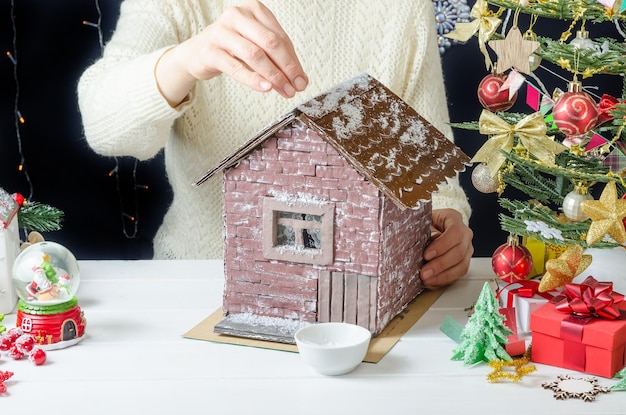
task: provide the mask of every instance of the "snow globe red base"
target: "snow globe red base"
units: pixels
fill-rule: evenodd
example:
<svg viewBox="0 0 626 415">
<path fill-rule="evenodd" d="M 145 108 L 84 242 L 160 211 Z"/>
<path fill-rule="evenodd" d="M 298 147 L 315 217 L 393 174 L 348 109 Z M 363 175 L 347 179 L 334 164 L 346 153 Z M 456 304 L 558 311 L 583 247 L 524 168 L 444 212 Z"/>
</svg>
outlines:
<svg viewBox="0 0 626 415">
<path fill-rule="evenodd" d="M 25 333 L 31 334 L 39 346 L 45 350 L 59 349 L 71 346 L 82 340 L 85 333 L 86 321 L 75 294 L 80 284 L 80 276 L 78 263 L 75 257 L 66 247 L 54 242 L 45 241 L 36 243 L 24 249 L 16 258 L 13 267 L 13 284 L 19 298 L 16 325 Z"/>
</svg>

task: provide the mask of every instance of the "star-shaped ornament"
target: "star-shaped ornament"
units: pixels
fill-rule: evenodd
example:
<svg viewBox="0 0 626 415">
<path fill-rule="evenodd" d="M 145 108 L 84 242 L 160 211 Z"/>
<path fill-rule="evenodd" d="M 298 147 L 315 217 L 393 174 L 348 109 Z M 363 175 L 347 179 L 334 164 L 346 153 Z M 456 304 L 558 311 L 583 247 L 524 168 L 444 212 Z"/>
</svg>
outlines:
<svg viewBox="0 0 626 415">
<path fill-rule="evenodd" d="M 541 292 L 546 292 L 556 288 L 561 287 L 570 282 L 577 276 L 583 272 L 591 263 L 592 259 L 592 255 L 583 255 L 583 248 L 578 245 L 571 245 L 557 258 L 546 261 L 546 272 L 542 277 L 538 289 Z"/>
<path fill-rule="evenodd" d="M 609 181 L 606 185 L 599 199 L 600 200 L 585 200 L 581 202 L 581 209 L 592 221 L 586 239 L 587 244 L 591 245 L 596 242 L 601 240 L 607 234 L 620 244 L 626 243 L 626 230 L 624 226 L 623 220 L 626 216 L 626 200 L 617 198 L 617 191 L 615 181 Z"/>
<path fill-rule="evenodd" d="M 514 26 L 509 31 L 505 39 L 501 40 L 492 40 L 487 43 L 496 53 L 498 57 L 497 65 L 496 69 L 498 73 L 502 73 L 510 68 L 514 68 L 521 72 L 528 74 L 531 72 L 530 63 L 530 57 L 539 46 L 541 44 L 537 41 L 528 40 L 524 39 L 518 27 Z"/>
</svg>

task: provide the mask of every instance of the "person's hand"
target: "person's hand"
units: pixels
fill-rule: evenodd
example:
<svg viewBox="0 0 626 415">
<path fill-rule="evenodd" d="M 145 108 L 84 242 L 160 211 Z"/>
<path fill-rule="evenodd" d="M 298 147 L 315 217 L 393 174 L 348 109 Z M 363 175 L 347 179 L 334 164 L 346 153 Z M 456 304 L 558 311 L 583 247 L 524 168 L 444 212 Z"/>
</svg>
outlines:
<svg viewBox="0 0 626 415">
<path fill-rule="evenodd" d="M 197 80 L 208 80 L 223 73 L 255 90 L 263 92 L 274 90 L 284 97 L 290 98 L 307 87 L 308 79 L 296 54 L 293 44 L 271 11 L 260 2 L 255 0 L 249 0 L 239 6 L 229 7 L 216 21 L 208 26 L 200 33 L 176 46 L 162 56 L 155 70 L 156 80 L 163 95 L 174 106 L 185 98 Z"/>
<path fill-rule="evenodd" d="M 437 209 L 432 212 L 432 238 L 424 252 L 425 263 L 421 270 L 421 278 L 426 288 L 436 288 L 451 284 L 467 273 L 474 250 L 472 243 L 473 233 L 471 229 L 463 223 L 461 214 L 453 209 Z"/>
</svg>

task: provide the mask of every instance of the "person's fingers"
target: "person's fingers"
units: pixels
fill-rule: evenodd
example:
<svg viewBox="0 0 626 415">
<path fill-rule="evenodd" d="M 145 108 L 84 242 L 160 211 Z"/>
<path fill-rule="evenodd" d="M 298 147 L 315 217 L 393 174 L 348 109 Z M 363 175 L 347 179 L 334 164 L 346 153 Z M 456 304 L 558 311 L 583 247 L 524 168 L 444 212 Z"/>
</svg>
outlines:
<svg viewBox="0 0 626 415">
<path fill-rule="evenodd" d="M 252 72 L 269 82 L 275 90 L 285 97 L 291 97 L 298 91 L 303 90 L 306 85 L 306 78 L 289 37 L 282 29 L 269 10 L 265 9 L 250 11 L 243 8 L 231 8 L 225 13 L 220 32 L 221 36 L 219 41 L 222 47 L 236 59 L 241 61 L 242 66 L 234 65 L 232 61 L 228 62 L 231 68 L 231 72 L 224 72 L 238 80 L 249 78 Z"/>
<path fill-rule="evenodd" d="M 284 30 L 272 12 L 260 2 L 253 0 L 250 4 L 250 8 L 256 20 L 263 26 L 269 30 L 268 37 L 259 39 L 259 45 L 269 53 L 269 57 L 288 79 L 297 92 L 304 90 L 308 82 L 306 76 L 293 45 L 288 35 Z M 264 32 L 260 31 L 255 33 L 261 34 Z"/>
</svg>

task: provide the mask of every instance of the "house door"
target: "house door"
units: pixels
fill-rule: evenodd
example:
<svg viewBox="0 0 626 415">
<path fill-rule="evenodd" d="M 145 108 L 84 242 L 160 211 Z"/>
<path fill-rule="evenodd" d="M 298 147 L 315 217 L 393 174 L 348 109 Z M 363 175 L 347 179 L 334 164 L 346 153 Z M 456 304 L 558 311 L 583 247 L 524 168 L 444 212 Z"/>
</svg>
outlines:
<svg viewBox="0 0 626 415">
<path fill-rule="evenodd" d="M 63 323 L 62 332 L 62 339 L 63 341 L 75 339 L 77 336 L 76 326 L 74 321 L 72 320 L 67 320 Z"/>
<path fill-rule="evenodd" d="M 321 271 L 318 284 L 318 309 L 317 322 L 345 322 L 359 325 L 371 330 L 375 330 L 377 295 L 377 277 L 326 271 Z"/>
</svg>

